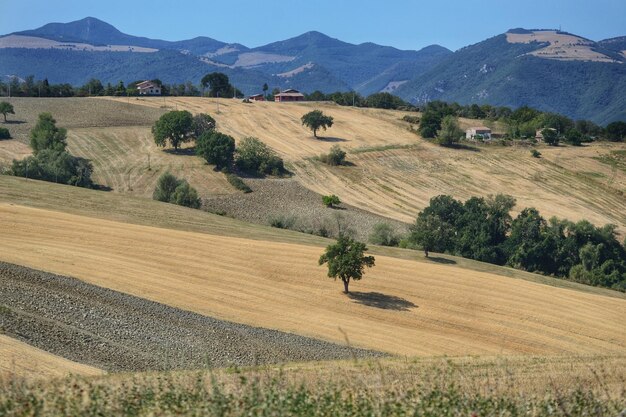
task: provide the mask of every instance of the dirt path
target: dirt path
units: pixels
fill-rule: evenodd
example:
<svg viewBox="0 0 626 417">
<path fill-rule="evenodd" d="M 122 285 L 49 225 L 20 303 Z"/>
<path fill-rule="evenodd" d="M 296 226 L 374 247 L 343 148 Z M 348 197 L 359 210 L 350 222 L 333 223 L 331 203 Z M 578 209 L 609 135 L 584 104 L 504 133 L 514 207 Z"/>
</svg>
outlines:
<svg viewBox="0 0 626 417">
<path fill-rule="evenodd" d="M 222 321 L 85 283 L 75 279 L 47 273 L 15 265 L 0 262 L 0 326 L 6 334 L 44 350 L 74 361 L 111 371 L 130 371 L 253 365 L 258 364 L 337 359 L 357 357 L 384 356 L 376 352 L 348 347 L 282 332 Z"/>
</svg>

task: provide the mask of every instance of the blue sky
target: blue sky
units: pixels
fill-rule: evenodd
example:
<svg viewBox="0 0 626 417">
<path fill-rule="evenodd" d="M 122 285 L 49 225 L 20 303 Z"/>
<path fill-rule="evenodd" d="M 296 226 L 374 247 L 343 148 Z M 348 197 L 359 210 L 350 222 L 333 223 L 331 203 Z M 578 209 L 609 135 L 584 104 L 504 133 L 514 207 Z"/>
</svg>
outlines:
<svg viewBox="0 0 626 417">
<path fill-rule="evenodd" d="M 105 1 L 75 0 L 0 0 L 0 34 L 35 28 L 50 22 L 67 22 L 89 16 L 96 17 L 112 24 L 122 31 L 133 35 L 170 40 L 180 40 L 203 35 L 227 42 L 239 42 L 251 47 L 289 38 L 310 30 L 316 30 L 351 43 L 373 42 L 403 49 L 417 49 L 432 44 L 439 44 L 454 50 L 504 32 L 512 27 L 539 28 L 559 28 L 595 40 L 626 35 L 626 0 L 485 0 L 481 1 L 399 0 L 374 1 L 370 0 L 208 0 L 201 1 L 185 0 L 109 0 Z"/>
</svg>

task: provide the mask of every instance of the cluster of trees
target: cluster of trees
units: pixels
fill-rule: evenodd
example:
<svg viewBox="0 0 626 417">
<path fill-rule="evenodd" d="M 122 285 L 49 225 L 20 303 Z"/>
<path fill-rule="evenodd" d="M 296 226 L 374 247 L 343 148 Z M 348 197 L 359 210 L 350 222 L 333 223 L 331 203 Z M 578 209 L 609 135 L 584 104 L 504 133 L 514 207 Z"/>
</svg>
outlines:
<svg viewBox="0 0 626 417">
<path fill-rule="evenodd" d="M 30 145 L 34 154 L 22 160 L 14 160 L 11 169 L 13 175 L 29 178 L 91 188 L 93 184 L 91 177 L 93 167 L 89 160 L 71 155 L 66 149 L 66 129 L 56 127 L 56 121 L 50 113 L 41 113 L 35 126 L 30 133 Z"/>
<path fill-rule="evenodd" d="M 163 147 L 169 144 L 176 150 L 184 143 L 195 141 L 196 149 L 196 154 L 218 169 L 229 172 L 233 169 L 253 175 L 261 176 L 268 175 L 280 176 L 286 173 L 283 160 L 266 144 L 255 138 L 244 138 L 236 148 L 234 138 L 216 130 L 216 122 L 210 115 L 201 113 L 194 116 L 189 111 L 172 111 L 162 115 L 151 128 L 156 145 Z"/>
<path fill-rule="evenodd" d="M 576 222 L 554 218 L 546 221 L 535 208 L 525 208 L 514 220 L 510 213 L 516 202 L 511 196 L 501 195 L 487 198 L 473 197 L 463 203 L 449 196 L 441 195 L 431 199 L 429 206 L 419 213 L 406 242 L 408 246 L 423 248 L 427 256 L 429 251 L 444 252 L 499 265 L 507 265 L 524 270 L 562 277 L 578 282 L 626 291 L 626 250 L 616 237 L 616 227 L 612 225 L 597 227 L 585 220 Z"/>
<path fill-rule="evenodd" d="M 337 92 L 326 94 L 319 91 L 315 91 L 310 94 L 305 94 L 306 101 L 331 101 L 343 106 L 367 107 L 371 108 L 394 109 L 412 111 L 418 111 L 416 107 L 396 96 L 389 93 L 375 93 L 365 97 L 355 92 Z"/>
<path fill-rule="evenodd" d="M 187 181 L 183 179 L 181 180 L 175 177 L 172 173 L 166 172 L 159 177 L 156 187 L 153 193 L 153 199 L 160 201 L 179 205 L 197 209 L 201 207 L 201 201 L 195 188 L 191 187 Z"/>
<path fill-rule="evenodd" d="M 497 107 L 489 105 L 480 105 L 475 104 L 463 106 L 457 103 L 448 103 L 441 101 L 433 101 L 426 104 L 422 109 L 423 113 L 419 129 L 421 135 L 426 138 L 437 138 L 444 125 L 443 120 L 450 117 L 461 117 L 473 119 L 484 119 L 503 122 L 507 127 L 507 136 L 512 139 L 529 138 L 534 138 L 537 130 L 541 130 L 545 141 L 550 144 L 555 145 L 562 141 L 575 145 L 601 138 L 613 141 L 623 141 L 626 137 L 626 122 L 612 122 L 604 128 L 588 120 L 581 120 L 575 121 L 563 115 L 548 112 L 544 112 L 525 106 L 513 110 L 507 107 Z"/>
</svg>

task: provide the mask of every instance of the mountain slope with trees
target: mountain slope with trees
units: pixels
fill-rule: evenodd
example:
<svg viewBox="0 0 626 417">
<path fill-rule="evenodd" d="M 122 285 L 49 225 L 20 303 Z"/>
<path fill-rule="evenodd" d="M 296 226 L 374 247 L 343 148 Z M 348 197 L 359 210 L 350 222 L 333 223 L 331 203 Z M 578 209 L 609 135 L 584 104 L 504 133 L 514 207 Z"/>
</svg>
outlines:
<svg viewBox="0 0 626 417">
<path fill-rule="evenodd" d="M 605 124 L 613 121 L 626 119 L 626 97 L 619 92 L 626 91 L 626 65 L 622 62 L 604 62 L 570 61 L 540 58 L 529 54 L 547 46 L 542 42 L 524 43 L 509 43 L 504 34 L 459 50 L 426 73 L 401 86 L 396 92 L 402 98 L 417 104 L 435 100 L 455 101 L 464 104 L 479 103 L 516 108 L 525 105 L 542 110 L 564 114 L 575 119 L 590 119 L 596 123 Z"/>
</svg>

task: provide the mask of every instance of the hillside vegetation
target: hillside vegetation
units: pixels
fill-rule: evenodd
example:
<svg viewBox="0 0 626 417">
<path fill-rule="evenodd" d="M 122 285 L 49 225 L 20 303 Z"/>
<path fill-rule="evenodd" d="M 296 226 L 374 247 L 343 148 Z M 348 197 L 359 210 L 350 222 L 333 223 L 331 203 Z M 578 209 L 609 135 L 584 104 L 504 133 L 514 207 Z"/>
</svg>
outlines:
<svg viewBox="0 0 626 417">
<path fill-rule="evenodd" d="M 311 364 L 269 369 L 265 368 L 110 376 L 88 379 L 75 377 L 53 382 L 18 382 L 11 380 L 0 380 L 0 411 L 9 416 L 33 413 L 44 416 L 63 414 L 70 409 L 80 414 L 97 413 L 105 415 L 129 414 L 144 415 L 260 415 L 337 416 L 370 415 L 380 416 L 419 415 L 455 416 L 460 415 L 506 415 L 515 416 L 538 415 L 570 416 L 575 415 L 617 415 L 623 407 L 624 358 L 564 357 L 554 360 L 539 357 L 495 358 L 488 357 L 405 361 L 393 360 Z"/>
<path fill-rule="evenodd" d="M 543 215 L 576 220 L 587 219 L 598 225 L 614 222 L 623 234 L 626 227 L 626 171 L 611 162 L 622 147 L 618 144 L 599 143 L 579 148 L 562 146 L 542 148 L 543 159 L 532 158 L 526 147 L 484 146 L 472 151 L 440 147 L 421 140 L 401 118 L 406 113 L 390 110 L 353 108 L 319 103 L 305 103 L 282 105 L 274 103 L 256 103 L 249 105 L 233 100 L 220 100 L 220 111 L 218 115 L 215 99 L 173 98 L 167 100 L 179 109 L 210 113 L 216 118 L 219 130 L 231 135 L 239 140 L 252 134 L 274 148 L 292 167 L 298 181 L 308 188 L 322 195 L 336 194 L 348 204 L 408 223 L 414 221 L 416 214 L 434 195 L 447 194 L 463 199 L 500 193 L 509 194 L 517 199 L 519 207 L 536 207 Z M 335 124 L 317 141 L 300 123 L 300 117 L 313 108 L 319 108 L 334 118 Z M 353 166 L 330 167 L 312 159 L 337 144 L 348 151 L 348 160 Z M 140 105 L 159 107 L 159 98 L 134 101 Z M 461 119 L 461 128 L 475 126 L 480 121 Z"/>
</svg>

